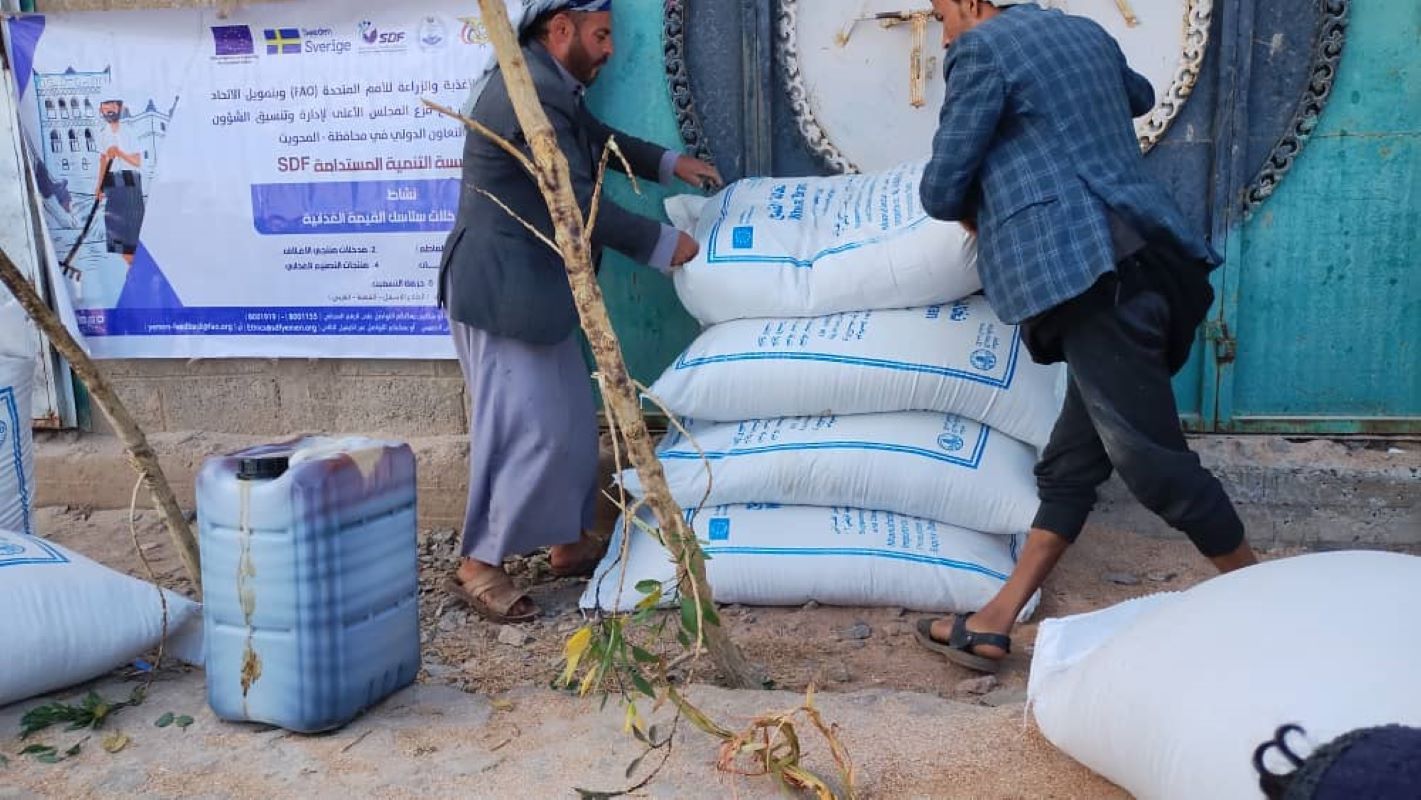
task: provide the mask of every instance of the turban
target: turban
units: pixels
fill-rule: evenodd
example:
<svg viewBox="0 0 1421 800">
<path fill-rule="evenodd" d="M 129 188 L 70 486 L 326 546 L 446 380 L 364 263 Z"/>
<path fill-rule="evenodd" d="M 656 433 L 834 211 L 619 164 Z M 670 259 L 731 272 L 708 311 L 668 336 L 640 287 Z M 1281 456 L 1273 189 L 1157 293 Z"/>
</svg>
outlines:
<svg viewBox="0 0 1421 800">
<path fill-rule="evenodd" d="M 612 10 L 612 0 L 522 0 L 521 9 L 517 8 L 510 9 L 510 19 L 519 31 L 524 30 L 540 17 L 550 12 L 565 10 L 576 12 L 606 12 Z M 491 59 L 474 78 L 469 95 L 461 109 L 463 114 L 467 116 L 471 115 L 476 103 L 486 87 L 494 69 L 497 65 L 496 59 Z"/>
</svg>

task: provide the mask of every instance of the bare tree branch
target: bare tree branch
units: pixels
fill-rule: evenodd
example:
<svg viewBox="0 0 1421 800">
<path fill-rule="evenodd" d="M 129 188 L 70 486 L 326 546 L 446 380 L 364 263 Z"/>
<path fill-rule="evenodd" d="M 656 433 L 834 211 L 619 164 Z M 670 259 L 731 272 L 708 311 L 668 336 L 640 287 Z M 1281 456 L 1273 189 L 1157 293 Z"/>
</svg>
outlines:
<svg viewBox="0 0 1421 800">
<path fill-rule="evenodd" d="M 144 433 L 129 413 L 102 373 L 7 255 L 0 249 L 0 282 L 10 291 L 63 358 L 69 363 L 126 447 L 131 465 L 138 472 L 151 495 L 187 573 L 200 594 L 201 576 L 198 545 L 157 458 Z"/>
</svg>

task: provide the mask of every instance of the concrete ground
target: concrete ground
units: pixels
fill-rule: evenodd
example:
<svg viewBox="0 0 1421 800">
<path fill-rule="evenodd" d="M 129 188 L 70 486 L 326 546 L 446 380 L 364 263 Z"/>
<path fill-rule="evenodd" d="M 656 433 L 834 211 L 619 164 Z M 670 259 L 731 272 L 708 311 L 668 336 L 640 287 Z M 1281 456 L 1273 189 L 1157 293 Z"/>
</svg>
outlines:
<svg viewBox="0 0 1421 800">
<path fill-rule="evenodd" d="M 311 737 L 216 721 L 205 707 L 201 674 L 194 673 L 162 679 L 143 706 L 122 711 L 111 727 L 133 738 L 126 749 L 111 755 L 100 746 L 101 734 L 89 737 L 79 756 L 50 766 L 12 755 L 10 767 L 0 773 L 0 798 L 333 798 L 575 798 L 574 787 L 605 791 L 626 788 L 625 767 L 642 752 L 639 743 L 621 732 L 622 712 L 612 704 L 599 713 L 595 704 L 532 688 L 519 688 L 494 698 L 442 685 L 420 685 L 394 697 L 336 734 Z M 888 798 L 1112 798 L 1126 795 L 1058 752 L 1026 725 L 1020 704 L 993 708 L 900 691 L 879 690 L 821 696 L 816 705 L 842 728 L 842 738 L 859 769 L 861 796 Z M 643 797 L 686 799 L 783 797 L 767 779 L 736 777 L 715 771 L 716 741 L 689 729 L 679 736 L 671 761 Z M 743 721 L 766 710 L 795 708 L 804 697 L 788 692 L 734 692 L 702 686 L 693 689 L 690 696 L 720 721 Z M 827 747 L 818 739 L 808 738 L 809 766 L 833 775 Z M 153 722 L 168 711 L 196 718 L 188 729 L 156 728 Z M 15 732 L 21 708 L 0 710 L 0 730 Z M 85 735 L 60 734 L 36 737 L 65 748 Z M 111 696 L 127 696 L 127 686 L 100 685 Z M 9 754 L 20 748 L 12 736 L 0 741 Z"/>
<path fill-rule="evenodd" d="M 522 582 L 549 613 L 536 623 L 516 628 L 490 625 L 450 605 L 436 586 L 454 560 L 452 531 L 429 530 L 421 534 L 424 669 L 417 684 L 339 732 L 311 737 L 217 721 L 206 708 L 201 671 L 165 670 L 144 705 L 119 712 L 107 729 L 95 734 L 48 731 L 33 739 L 63 750 L 83 740 L 79 755 L 51 765 L 18 754 L 25 744 L 17 739 L 19 716 L 41 699 L 0 710 L 0 750 L 9 760 L 0 770 L 0 799 L 39 797 L 227 798 L 334 797 L 446 798 L 577 797 L 574 787 L 608 791 L 628 786 L 624 771 L 641 749 L 622 729 L 623 711 L 548 690 L 564 641 L 580 622 L 573 606 L 581 585 L 549 578 L 538 558 L 515 564 Z M 1014 651 L 998 681 L 985 683 L 916 646 L 909 632 L 912 616 L 897 609 L 806 608 L 727 608 L 721 616 L 751 659 L 764 665 L 781 692 L 733 692 L 698 682 L 689 694 L 723 725 L 738 727 L 757 714 L 797 707 L 810 681 L 821 687 L 815 703 L 839 729 L 858 772 L 861 797 L 885 798 L 1112 798 L 1124 793 L 1059 752 L 1037 733 L 1026 712 L 1023 694 L 1037 625 L 1019 627 Z M 1208 578 L 1209 570 L 1189 545 L 1095 526 L 1069 554 L 1047 585 L 1037 619 L 1087 611 L 1151 592 L 1182 589 Z M 689 726 L 680 733 L 671 762 L 643 796 L 666 798 L 782 797 L 766 778 L 735 777 L 716 769 L 717 742 Z M 48 537 L 133 574 L 140 569 L 127 535 L 127 513 L 60 508 L 42 510 L 39 527 Z M 165 584 L 182 588 L 180 569 L 154 515 L 142 514 L 138 529 L 144 548 Z M 833 773 L 827 746 L 813 734 L 806 736 L 807 764 L 827 774 Z M 126 698 L 132 684 L 114 675 L 96 684 L 106 698 Z M 132 741 L 112 755 L 101 746 L 107 730 L 121 731 Z M 195 719 L 187 730 L 153 724 L 166 712 Z M 1298 552 L 1275 548 L 1267 558 Z"/>
<path fill-rule="evenodd" d="M 547 614 L 519 628 L 488 624 L 451 602 L 439 586 L 453 566 L 466 451 L 456 439 L 416 441 L 421 471 L 421 614 L 424 666 L 417 684 L 339 732 L 312 738 L 217 721 L 206 709 L 200 671 L 164 671 L 145 705 L 120 712 L 110 726 L 132 739 L 120 753 L 105 752 L 99 735 L 47 731 L 35 739 L 63 750 L 83 740 L 79 755 L 50 765 L 19 754 L 18 717 L 39 700 L 0 710 L 0 797 L 271 798 L 291 797 L 576 798 L 573 786 L 604 791 L 626 787 L 625 769 L 641 749 L 622 729 L 623 711 L 549 691 L 566 638 L 582 623 L 575 607 L 582 583 L 550 577 L 544 556 L 514 560 L 509 567 Z M 912 615 L 895 608 L 723 608 L 724 623 L 750 659 L 763 665 L 781 692 L 731 692 L 700 682 L 689 693 L 716 719 L 732 728 L 765 711 L 794 708 L 811 682 L 820 688 L 817 705 L 838 727 L 858 771 L 860 796 L 880 798 L 1108 798 L 1124 794 L 1056 750 L 1035 731 L 1024 706 L 1024 691 L 1038 620 L 1098 609 L 1142 594 L 1186 588 L 1210 577 L 1208 566 L 1181 537 L 1160 531 L 1116 486 L 1105 491 L 1106 507 L 1044 588 L 1040 612 L 1015 632 L 1016 647 L 997 682 L 984 684 L 913 643 Z M 1421 471 L 1421 446 L 1414 442 L 1372 443 L 1210 438 L 1196 443 L 1237 499 L 1254 540 L 1270 559 L 1320 547 L 1385 546 L 1416 551 L 1421 542 L 1417 484 Z M 39 442 L 40 533 L 123 572 L 142 574 L 128 535 L 127 510 L 133 475 L 110 438 L 57 435 Z M 734 777 L 716 769 L 717 742 L 689 727 L 680 733 L 671 762 L 644 796 L 672 798 L 783 797 L 765 778 Z M 154 439 L 181 497 L 190 503 L 192 476 L 205 455 L 248 445 L 255 440 L 204 434 L 162 434 Z M 186 582 L 155 514 L 140 511 L 138 533 L 163 585 L 182 590 Z M 832 773 L 826 745 L 811 734 L 805 742 L 809 766 Z M 166 712 L 194 717 L 191 728 L 157 728 L 153 722 Z M 110 675 L 98 688 L 115 700 L 129 693 L 121 678 Z M 698 680 L 715 682 L 707 667 Z"/>
</svg>

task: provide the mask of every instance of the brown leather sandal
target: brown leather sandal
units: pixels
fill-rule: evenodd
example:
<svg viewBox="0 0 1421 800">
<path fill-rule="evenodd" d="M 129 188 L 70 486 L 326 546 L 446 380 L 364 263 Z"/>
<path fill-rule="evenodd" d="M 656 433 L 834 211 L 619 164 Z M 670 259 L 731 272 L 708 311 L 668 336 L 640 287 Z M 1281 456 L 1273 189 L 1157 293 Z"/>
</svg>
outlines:
<svg viewBox="0 0 1421 800">
<path fill-rule="evenodd" d="M 499 571 L 489 571 L 484 577 L 466 585 L 455 577 L 447 579 L 446 588 L 451 594 L 466 604 L 476 613 L 490 621 L 503 624 L 515 624 L 533 621 L 542 612 L 525 593 L 517 588 L 506 574 Z M 509 614 L 520 600 L 527 600 L 534 610 L 525 614 Z"/>
</svg>

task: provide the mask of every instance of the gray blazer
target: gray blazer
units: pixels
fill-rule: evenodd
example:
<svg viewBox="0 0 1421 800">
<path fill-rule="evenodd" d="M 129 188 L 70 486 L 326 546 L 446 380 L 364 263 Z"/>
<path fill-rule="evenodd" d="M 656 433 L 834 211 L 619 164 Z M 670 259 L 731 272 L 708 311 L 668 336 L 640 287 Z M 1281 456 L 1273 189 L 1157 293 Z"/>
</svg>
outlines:
<svg viewBox="0 0 1421 800">
<path fill-rule="evenodd" d="M 472 130 L 467 134 L 463 157 L 463 184 L 456 222 L 446 241 L 440 269 L 440 303 L 452 319 L 496 335 L 515 338 L 536 344 L 556 344 L 566 339 L 579 324 L 562 258 L 476 189 L 489 191 L 550 239 L 554 238 L 550 213 L 532 177 L 508 153 Z M 609 128 L 588 112 L 550 56 L 540 45 L 530 44 L 522 49 L 541 101 L 569 163 L 575 193 L 585 215 L 589 210 L 598 162 L 610 136 L 614 136 L 637 176 L 656 182 L 665 149 Z M 661 236 L 661 224 L 631 212 L 604 198 L 592 238 L 594 263 L 600 265 L 602 249 L 610 247 L 644 264 L 650 260 Z M 495 72 L 473 111 L 472 117 L 532 156 L 515 114 L 501 71 Z M 609 164 L 621 167 L 614 156 Z"/>
</svg>

